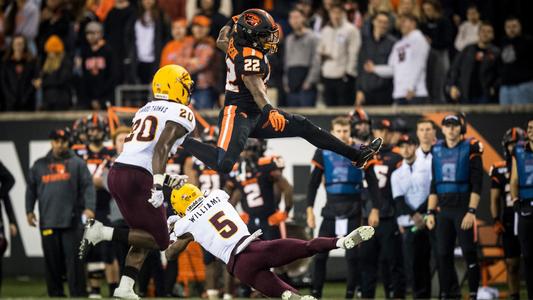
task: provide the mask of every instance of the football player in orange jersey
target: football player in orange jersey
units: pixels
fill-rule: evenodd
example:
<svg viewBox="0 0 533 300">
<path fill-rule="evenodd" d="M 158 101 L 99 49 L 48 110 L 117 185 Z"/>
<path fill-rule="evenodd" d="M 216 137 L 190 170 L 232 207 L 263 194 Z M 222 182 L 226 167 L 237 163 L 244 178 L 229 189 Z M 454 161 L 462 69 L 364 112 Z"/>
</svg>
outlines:
<svg viewBox="0 0 533 300">
<path fill-rule="evenodd" d="M 244 147 L 248 137 L 268 139 L 268 138 L 301 137 L 319 148 L 333 151 L 346 157 L 358 167 L 362 167 L 368 159 L 378 152 L 382 142 L 381 138 L 377 138 L 368 145 L 354 148 L 337 139 L 326 130 L 320 128 L 301 115 L 294 115 L 273 107 L 267 95 L 266 86 L 270 76 L 270 67 L 268 59 L 268 54 L 276 53 L 280 36 L 280 31 L 279 27 L 268 13 L 260 9 L 248 9 L 238 16 L 233 17 L 228 24 L 221 29 L 217 42 L 217 47 L 226 52 L 226 63 L 227 69 L 225 101 L 224 108 L 220 111 L 218 126 L 222 129 L 216 147 L 190 138 L 184 142 L 183 147 L 211 168 L 222 173 L 229 173 L 233 167 Z"/>
</svg>

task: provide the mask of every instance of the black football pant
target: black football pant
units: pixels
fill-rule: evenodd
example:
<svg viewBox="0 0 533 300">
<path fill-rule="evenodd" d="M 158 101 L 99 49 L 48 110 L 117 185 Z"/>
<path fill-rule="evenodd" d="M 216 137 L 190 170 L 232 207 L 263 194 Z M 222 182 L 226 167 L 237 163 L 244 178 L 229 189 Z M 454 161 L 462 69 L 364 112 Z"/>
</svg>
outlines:
<svg viewBox="0 0 533 300">
<path fill-rule="evenodd" d="M 332 151 L 344 156 L 353 161 L 358 161 L 360 151 L 344 143 L 330 134 L 328 130 L 324 130 L 311 122 L 306 118 L 300 115 L 295 115 L 279 110 L 286 120 L 286 125 L 284 131 L 280 132 L 275 132 L 268 120 L 268 117 L 263 115 L 260 111 L 254 112 L 245 111 L 234 105 L 224 106 L 219 115 L 218 125 L 220 129 L 220 133 L 216 147 L 203 143 L 191 138 L 186 139 L 183 146 L 188 152 L 202 161 L 209 167 L 222 173 L 229 173 L 233 167 L 244 147 L 248 137 L 264 139 L 290 137 L 301 137 L 309 142 L 318 148 Z"/>
<path fill-rule="evenodd" d="M 359 251 L 360 255 L 361 273 L 361 284 L 362 298 L 374 299 L 378 276 L 378 266 L 381 265 L 384 289 L 386 298 L 405 298 L 405 277 L 403 263 L 402 242 L 402 238 L 395 218 L 381 218 L 373 238 L 361 244 Z"/>
<path fill-rule="evenodd" d="M 63 286 L 63 282 L 65 277 L 68 282 L 70 297 L 87 297 L 85 275 L 83 263 L 77 256 L 78 252 L 78 247 L 82 237 L 82 231 L 81 226 L 75 226 L 70 228 L 52 229 L 41 229 L 42 246 L 45 260 L 45 275 L 48 293 L 49 297 L 65 297 Z"/>
<path fill-rule="evenodd" d="M 403 235 L 404 248 L 406 256 L 407 256 L 405 269 L 409 271 L 412 275 L 412 283 L 413 299 L 427 299 L 431 298 L 431 276 L 430 269 L 431 249 L 429 232 L 426 230 L 418 230 L 414 232 L 412 230 L 413 227 L 405 227 L 405 231 Z"/>
<path fill-rule="evenodd" d="M 268 222 L 268 217 L 258 217 L 250 215 L 249 219 L 249 223 L 247 224 L 248 230 L 252 233 L 260 229 L 262 230 L 262 234 L 260 238 L 263 240 L 269 240 L 280 239 L 281 237 L 279 226 L 271 226 Z"/>
<path fill-rule="evenodd" d="M 520 215 L 518 223 L 518 236 L 520 241 L 521 249 L 523 255 L 525 266 L 525 276 L 528 294 L 527 299 L 533 299 L 533 234 L 533 216 L 525 217 Z"/>
<path fill-rule="evenodd" d="M 453 298 L 459 295 L 454 295 L 457 277 L 454 266 L 454 249 L 457 238 L 467 265 L 467 272 L 470 295 L 475 296 L 479 287 L 480 275 L 480 269 L 478 261 L 475 237 L 474 228 L 467 230 L 461 229 L 461 224 L 466 212 L 464 209 L 459 209 L 444 208 L 437 214 L 436 219 L 437 256 L 438 255 L 440 294 L 442 298 Z"/>
<path fill-rule="evenodd" d="M 314 268 L 313 270 L 311 294 L 317 298 L 322 298 L 322 292 L 326 275 L 326 266 L 329 254 L 329 252 L 322 252 L 314 255 Z M 355 247 L 349 250 L 346 250 L 347 276 L 347 282 L 345 298 L 350 299 L 354 297 L 355 290 L 357 282 L 357 272 L 359 272 L 358 265 L 358 251 L 359 247 Z M 336 222 L 334 218 L 324 218 L 321 224 L 318 235 L 320 237 L 337 237 L 335 230 Z M 360 226 L 361 226 L 361 216 L 354 216 L 348 219 L 347 233 L 349 233 Z"/>
</svg>

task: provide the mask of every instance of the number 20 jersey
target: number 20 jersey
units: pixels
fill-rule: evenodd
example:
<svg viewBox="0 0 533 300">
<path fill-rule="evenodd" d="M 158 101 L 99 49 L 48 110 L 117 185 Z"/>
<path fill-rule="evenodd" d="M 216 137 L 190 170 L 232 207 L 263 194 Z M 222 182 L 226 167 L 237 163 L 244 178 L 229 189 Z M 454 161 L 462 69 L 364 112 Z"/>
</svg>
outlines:
<svg viewBox="0 0 533 300">
<path fill-rule="evenodd" d="M 186 106 L 175 102 L 162 100 L 151 101 L 138 110 L 133 119 L 132 132 L 126 137 L 123 151 L 116 160 L 116 162 L 142 167 L 152 173 L 152 159 L 155 146 L 167 122 L 174 122 L 179 124 L 185 128 L 187 134 L 176 141 L 171 150 L 171 154 L 174 154 L 182 143 L 187 135 L 194 130 L 196 122 L 193 112 Z"/>
<path fill-rule="evenodd" d="M 247 226 L 241 219 L 238 213 L 232 205 L 228 201 L 230 196 L 222 190 L 213 190 L 201 203 L 186 213 L 186 215 L 175 223 L 173 231 L 171 235 L 171 241 L 187 232 L 192 234 L 195 241 L 212 254 L 228 264 L 232 251 L 242 238 L 250 235 Z"/>
</svg>

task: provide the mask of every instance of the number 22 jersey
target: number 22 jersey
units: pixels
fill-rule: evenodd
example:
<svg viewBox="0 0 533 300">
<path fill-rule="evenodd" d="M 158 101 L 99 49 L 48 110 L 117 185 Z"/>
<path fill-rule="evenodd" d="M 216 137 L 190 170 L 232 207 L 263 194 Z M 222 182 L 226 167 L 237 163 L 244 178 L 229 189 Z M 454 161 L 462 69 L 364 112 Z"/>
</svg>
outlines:
<svg viewBox="0 0 533 300">
<path fill-rule="evenodd" d="M 152 173 L 152 159 L 155 146 L 167 122 L 174 122 L 184 127 L 187 132 L 187 134 L 177 140 L 171 150 L 171 154 L 175 153 L 188 134 L 194 130 L 196 122 L 193 112 L 186 106 L 175 102 L 163 100 L 157 100 L 148 103 L 138 110 L 133 119 L 132 132 L 126 137 L 123 151 L 116 160 L 115 162 L 142 167 Z"/>
<path fill-rule="evenodd" d="M 221 259 L 224 263 L 228 263 L 232 252 L 242 238 L 250 235 L 247 226 L 241 219 L 238 213 L 232 205 L 228 202 L 229 198 L 228 194 L 221 190 L 214 190 L 197 205 L 189 211 L 187 211 L 186 215 L 175 223 L 173 231 L 171 235 L 171 240 L 174 240 L 187 232 L 192 234 L 195 240 L 205 249 L 215 256 Z"/>
</svg>

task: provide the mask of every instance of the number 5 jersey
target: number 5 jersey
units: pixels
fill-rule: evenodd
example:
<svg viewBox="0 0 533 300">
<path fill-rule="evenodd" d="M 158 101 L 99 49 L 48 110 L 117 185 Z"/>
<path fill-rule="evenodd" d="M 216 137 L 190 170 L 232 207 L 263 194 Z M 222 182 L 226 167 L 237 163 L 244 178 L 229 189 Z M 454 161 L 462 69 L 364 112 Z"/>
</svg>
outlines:
<svg viewBox="0 0 533 300">
<path fill-rule="evenodd" d="M 233 250 L 243 238 L 250 236 L 247 226 L 241 219 L 238 213 L 232 205 L 228 202 L 229 198 L 228 194 L 221 190 L 214 190 L 200 202 L 191 204 L 185 216 L 175 223 L 170 239 L 175 240 L 182 235 L 188 232 L 192 234 L 195 240 L 205 249 L 215 256 L 221 259 L 224 263 L 228 263 Z M 247 245 L 242 245 L 242 249 Z"/>
<path fill-rule="evenodd" d="M 167 122 L 173 122 L 181 125 L 188 133 L 177 140 L 171 150 L 171 154 L 175 153 L 188 134 L 194 130 L 196 124 L 194 114 L 188 107 L 178 103 L 164 100 L 158 101 L 151 101 L 138 110 L 133 119 L 132 132 L 126 137 L 123 151 L 116 160 L 116 162 L 142 167 L 152 173 L 152 159 L 155 146 Z"/>
</svg>

